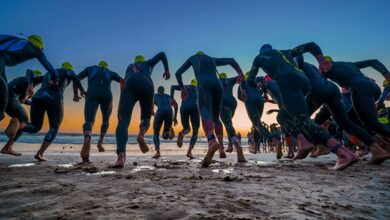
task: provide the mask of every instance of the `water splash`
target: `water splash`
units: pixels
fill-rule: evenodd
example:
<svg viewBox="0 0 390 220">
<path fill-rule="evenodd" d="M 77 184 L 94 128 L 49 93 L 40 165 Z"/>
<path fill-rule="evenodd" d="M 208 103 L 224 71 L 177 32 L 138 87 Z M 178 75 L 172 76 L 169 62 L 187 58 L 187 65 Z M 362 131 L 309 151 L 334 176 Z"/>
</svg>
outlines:
<svg viewBox="0 0 390 220">
<path fill-rule="evenodd" d="M 10 167 L 28 167 L 36 165 L 35 163 L 25 163 L 23 164 L 14 164 L 7 166 Z"/>
</svg>

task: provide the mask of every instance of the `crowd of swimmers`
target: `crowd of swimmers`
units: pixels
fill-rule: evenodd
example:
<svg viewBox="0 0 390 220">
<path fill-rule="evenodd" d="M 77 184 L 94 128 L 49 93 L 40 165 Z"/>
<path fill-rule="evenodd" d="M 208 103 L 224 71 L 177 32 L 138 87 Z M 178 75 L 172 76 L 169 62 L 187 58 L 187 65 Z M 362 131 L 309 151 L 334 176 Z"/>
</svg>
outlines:
<svg viewBox="0 0 390 220">
<path fill-rule="evenodd" d="M 226 158 L 226 152 L 236 151 L 238 163 L 246 163 L 241 142 L 241 135 L 235 129 L 232 121 L 237 105 L 237 101 L 233 93 L 234 86 L 238 85 L 237 98 L 244 103 L 249 118 L 252 124 L 251 132 L 247 135 L 251 153 L 258 153 L 262 144 L 264 152 L 268 147 L 276 152 L 277 160 L 283 156 L 282 146 L 287 145 L 287 157 L 299 160 L 306 158 L 310 154 L 315 157 L 332 152 L 338 159 L 332 170 L 342 170 L 357 162 L 360 156 L 371 153 L 370 164 L 380 164 L 390 158 L 390 128 L 387 109 L 384 104 L 385 100 L 390 100 L 389 71 L 382 63 L 375 59 L 353 62 L 334 61 L 330 56 L 325 56 L 319 46 L 312 42 L 289 49 L 281 50 L 273 48 L 271 44 L 264 44 L 255 58 L 250 71 L 245 74 L 234 58 L 220 58 L 212 57 L 200 51 L 189 57 L 175 73 L 177 83 L 172 85 L 168 95 L 162 86 L 158 87 L 156 92 L 151 76 L 155 66 L 161 62 L 164 69 L 163 78 L 168 81 L 171 76 L 166 53 L 160 52 L 148 60 L 138 54 L 127 68 L 124 77 L 110 70 L 107 62 L 103 61 L 88 67 L 76 74 L 70 62 L 65 62 L 57 69 L 52 66 L 44 54 L 44 40 L 38 35 L 31 35 L 27 37 L 0 35 L 0 121 L 7 114 L 12 118 L 4 132 L 9 139 L 0 153 L 20 156 L 11 148 L 23 132 L 36 133 L 41 130 L 46 113 L 50 127 L 35 158 L 40 161 L 45 161 L 44 153 L 55 139 L 64 116 L 63 95 L 65 89 L 72 82 L 74 96 L 73 101 L 78 102 L 85 97 L 85 122 L 83 126 L 84 143 L 80 154 L 83 162 L 90 162 L 91 136 L 96 114 L 99 106 L 103 117 L 97 149 L 101 152 L 105 150 L 103 146 L 105 136 L 109 126 L 109 119 L 113 108 L 111 86 L 112 81 L 119 83 L 121 92 L 118 109 L 118 124 L 116 129 L 117 161 L 110 167 L 123 168 L 126 160 L 126 147 L 128 139 L 128 128 L 131 122 L 134 106 L 138 102 L 141 109 L 141 119 L 137 141 L 141 151 L 146 154 L 149 150 L 144 137 L 150 126 L 151 117 L 154 116 L 153 137 L 156 153 L 152 158 L 160 158 L 160 137 L 172 140 L 175 136 L 172 127 L 178 123 L 177 118 L 180 114 L 182 128 L 177 135 L 177 145 L 182 148 L 185 135 L 191 135 L 187 155 L 190 159 L 194 158 L 192 152 L 198 138 L 198 131 L 201 124 L 208 143 L 208 150 L 202 161 L 202 167 L 208 167 L 212 162 L 214 154 L 218 151 L 221 158 Z M 47 71 L 44 75 L 38 70 L 27 70 L 25 76 L 19 77 L 8 83 L 5 70 L 6 66 L 14 66 L 34 58 L 38 60 Z M 370 66 L 385 77 L 383 93 L 373 79 L 366 76 L 361 70 Z M 266 114 L 276 114 L 278 124 L 266 125 L 262 120 L 264 103 L 271 103 L 276 106 Z M 182 76 L 191 66 L 196 76 L 187 85 L 183 81 Z M 218 67 L 230 65 L 238 75 L 234 76 L 218 72 Z M 318 62 L 317 66 L 305 61 L 303 55 L 310 53 Z M 180 110 L 174 96 L 175 91 L 181 91 L 181 103 Z M 229 146 L 224 150 L 223 135 L 225 126 Z M 88 90 L 83 89 L 81 80 L 88 78 Z M 31 105 L 29 117 L 22 104 Z M 260 68 L 264 71 L 265 76 L 257 76 Z M 35 93 L 34 90 L 40 83 L 40 87 Z"/>
</svg>

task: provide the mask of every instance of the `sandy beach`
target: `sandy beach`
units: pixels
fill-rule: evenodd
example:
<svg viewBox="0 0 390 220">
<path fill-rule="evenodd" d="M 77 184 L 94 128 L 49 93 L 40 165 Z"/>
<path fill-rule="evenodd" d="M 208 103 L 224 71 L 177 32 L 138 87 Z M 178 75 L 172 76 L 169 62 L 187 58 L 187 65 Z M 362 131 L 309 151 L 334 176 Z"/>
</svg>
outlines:
<svg viewBox="0 0 390 220">
<path fill-rule="evenodd" d="M 229 154 L 227 159 L 219 159 L 215 156 L 215 162 L 208 169 L 200 168 L 200 160 L 206 148 L 200 145 L 195 151 L 196 160 L 187 160 L 184 155 L 186 149 L 179 149 L 171 144 L 162 144 L 163 159 L 151 159 L 153 152 L 141 154 L 136 145 L 128 145 L 127 164 L 124 169 L 109 169 L 108 165 L 115 161 L 114 145 L 106 146 L 109 151 L 99 154 L 94 147 L 91 157 L 93 164 L 80 164 L 78 153 L 81 145 L 72 145 L 56 144 L 50 148 L 46 155 L 49 162 L 37 163 L 33 158 L 34 151 L 38 148 L 39 144 L 17 144 L 14 149 L 24 152 L 22 157 L 0 156 L 0 218 L 35 219 L 114 219 L 276 219 L 390 219 L 390 162 L 378 166 L 367 166 L 363 160 L 343 172 L 335 172 L 327 169 L 336 161 L 333 155 L 296 162 L 289 160 L 275 161 L 275 154 L 245 154 L 249 162 L 245 164 L 235 164 L 235 153 Z"/>
</svg>

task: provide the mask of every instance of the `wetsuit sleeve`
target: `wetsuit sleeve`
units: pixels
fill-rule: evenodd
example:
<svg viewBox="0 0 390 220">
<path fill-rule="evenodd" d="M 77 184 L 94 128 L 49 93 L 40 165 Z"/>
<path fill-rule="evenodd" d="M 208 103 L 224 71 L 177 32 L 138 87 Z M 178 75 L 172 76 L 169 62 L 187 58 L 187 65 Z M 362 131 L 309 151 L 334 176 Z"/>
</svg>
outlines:
<svg viewBox="0 0 390 220">
<path fill-rule="evenodd" d="M 81 80 L 82 80 L 88 76 L 89 68 L 85 68 L 83 71 L 78 74 L 78 79 Z"/>
<path fill-rule="evenodd" d="M 170 94 L 171 98 L 175 98 L 174 97 L 175 90 L 178 90 L 179 92 L 180 88 L 178 85 L 172 85 L 171 87 Z"/>
<path fill-rule="evenodd" d="M 191 67 L 192 64 L 191 63 L 189 58 L 177 71 L 175 74 L 177 81 L 179 85 L 180 89 L 184 89 L 183 81 L 182 78 L 182 74 Z"/>
<path fill-rule="evenodd" d="M 82 85 L 80 80 L 76 74 L 72 71 L 68 71 L 69 75 L 68 75 L 72 81 L 73 83 L 74 94 L 78 94 L 77 92 L 77 88 L 78 89 L 84 93 L 85 93 L 85 91 Z"/>
<path fill-rule="evenodd" d="M 49 62 L 46 57 L 41 51 L 38 56 L 37 57 L 37 58 L 45 69 L 50 73 L 51 77 L 51 79 L 55 81 L 58 80 L 58 74 L 55 68 L 53 68 L 53 67 Z"/>
<path fill-rule="evenodd" d="M 254 59 L 251 70 L 250 71 L 249 76 L 247 80 L 250 81 L 254 81 L 256 76 L 258 73 L 259 69 L 263 64 L 264 58 L 260 55 L 259 55 Z"/>
<path fill-rule="evenodd" d="M 388 69 L 379 61 L 375 59 L 371 59 L 373 60 L 367 60 L 353 63 L 360 69 L 367 68 L 367 67 L 371 67 L 382 74 L 383 75 L 389 73 Z"/>
<path fill-rule="evenodd" d="M 310 53 L 315 57 L 317 58 L 318 56 L 323 55 L 323 54 L 320 47 L 315 43 L 313 42 L 308 42 L 310 43 L 303 44 L 292 49 L 291 52 L 291 56 L 296 57 L 305 53 Z"/>
<path fill-rule="evenodd" d="M 242 72 L 241 68 L 237 62 L 236 63 L 235 59 L 231 58 L 213 58 L 214 61 L 216 66 L 221 66 L 230 65 L 238 74 L 242 74 Z"/>
<path fill-rule="evenodd" d="M 154 67 L 160 60 L 163 64 L 164 68 L 165 71 L 169 71 L 168 61 L 165 53 L 164 52 L 160 52 L 157 54 L 151 59 L 147 61 L 150 64 L 151 68 L 155 68 Z"/>
<path fill-rule="evenodd" d="M 379 97 L 378 103 L 384 103 L 387 96 L 390 92 L 390 86 L 386 86 L 388 87 L 385 87 L 382 93 L 380 99 Z"/>
<path fill-rule="evenodd" d="M 119 83 L 123 80 L 121 76 L 118 74 L 114 72 L 111 72 L 111 79 Z"/>
<path fill-rule="evenodd" d="M 34 79 L 34 74 L 32 70 L 28 69 L 26 72 L 26 77 L 28 85 L 32 84 Z"/>
<path fill-rule="evenodd" d="M 234 86 L 237 82 L 237 77 L 233 77 L 228 79 L 228 83 L 230 86 Z"/>
</svg>

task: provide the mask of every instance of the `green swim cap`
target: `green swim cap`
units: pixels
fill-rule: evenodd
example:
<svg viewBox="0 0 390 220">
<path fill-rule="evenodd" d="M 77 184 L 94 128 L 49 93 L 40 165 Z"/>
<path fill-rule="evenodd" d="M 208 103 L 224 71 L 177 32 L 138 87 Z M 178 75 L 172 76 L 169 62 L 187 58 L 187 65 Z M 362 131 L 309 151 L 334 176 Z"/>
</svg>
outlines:
<svg viewBox="0 0 390 220">
<path fill-rule="evenodd" d="M 204 55 L 206 54 L 202 51 L 199 51 L 195 54 L 198 55 Z"/>
<path fill-rule="evenodd" d="M 135 63 L 142 62 L 146 61 L 145 60 L 145 58 L 141 55 L 137 55 L 134 60 Z"/>
<path fill-rule="evenodd" d="M 329 56 L 324 56 L 325 61 L 329 62 L 333 62 L 333 59 Z"/>
<path fill-rule="evenodd" d="M 98 65 L 100 67 L 102 67 L 108 69 L 108 63 L 105 61 L 100 61 Z"/>
<path fill-rule="evenodd" d="M 69 70 L 72 70 L 73 72 L 73 67 L 71 63 L 69 62 L 65 62 L 62 64 L 62 68 Z"/>
<path fill-rule="evenodd" d="M 383 87 L 387 87 L 389 84 L 387 80 L 385 79 L 383 82 Z"/>
<path fill-rule="evenodd" d="M 196 79 L 192 79 L 191 81 L 191 85 L 196 87 L 198 84 L 197 80 Z"/>
<path fill-rule="evenodd" d="M 247 80 L 250 76 L 250 71 L 249 71 L 245 73 L 245 79 Z"/>
<path fill-rule="evenodd" d="M 219 76 L 220 79 L 226 79 L 227 78 L 227 74 L 223 72 L 224 73 L 220 73 Z"/>
<path fill-rule="evenodd" d="M 43 39 L 38 35 L 34 34 L 29 36 L 28 36 L 27 40 L 35 46 L 41 49 L 42 51 L 44 47 L 44 43 Z"/>
<path fill-rule="evenodd" d="M 36 77 L 42 76 L 42 72 L 39 70 L 32 70 L 35 78 Z"/>
</svg>

